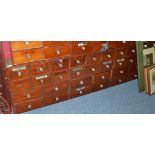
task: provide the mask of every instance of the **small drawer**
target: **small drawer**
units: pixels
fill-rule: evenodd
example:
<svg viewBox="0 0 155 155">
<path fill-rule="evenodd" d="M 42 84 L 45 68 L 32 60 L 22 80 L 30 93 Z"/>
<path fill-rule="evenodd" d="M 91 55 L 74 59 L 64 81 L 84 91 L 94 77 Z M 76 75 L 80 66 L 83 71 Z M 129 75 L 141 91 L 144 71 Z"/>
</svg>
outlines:
<svg viewBox="0 0 155 155">
<path fill-rule="evenodd" d="M 47 96 L 45 99 L 45 104 L 48 105 L 60 102 L 64 101 L 69 99 L 69 91 L 63 91 L 65 90 L 61 91 L 55 95 L 52 94 Z"/>
<path fill-rule="evenodd" d="M 102 63 L 98 63 L 98 64 L 89 65 L 88 68 L 88 74 L 90 75 L 95 74 L 101 72 Z"/>
<path fill-rule="evenodd" d="M 40 49 L 36 49 L 26 50 L 15 52 L 12 53 L 13 61 L 14 64 L 20 64 L 30 62 L 41 60 L 43 59 L 43 55 L 41 47 Z"/>
<path fill-rule="evenodd" d="M 19 91 L 17 92 L 25 90 L 30 90 L 32 86 L 32 79 L 31 78 L 27 78 L 29 79 L 25 79 L 16 81 L 9 81 L 9 86 L 11 91 L 14 92 L 16 92 Z"/>
<path fill-rule="evenodd" d="M 70 70 L 70 78 L 71 80 L 85 77 L 89 75 L 90 73 L 90 67 L 88 66 L 81 66 L 73 68 Z"/>
<path fill-rule="evenodd" d="M 129 74 L 128 73 L 128 68 L 119 68 L 121 69 L 116 69 L 112 70 L 112 77 L 115 76 L 121 76 Z"/>
<path fill-rule="evenodd" d="M 78 56 L 70 58 L 70 67 L 77 67 L 83 65 L 85 65 L 85 62 L 86 56 L 84 55 L 80 56 Z"/>
<path fill-rule="evenodd" d="M 110 71 L 113 67 L 113 61 L 111 60 L 107 61 L 102 62 L 101 68 L 101 72 L 103 72 Z"/>
<path fill-rule="evenodd" d="M 128 76 L 129 80 L 133 80 L 138 78 L 138 74 L 135 70 L 135 72 L 129 72 Z"/>
<path fill-rule="evenodd" d="M 119 58 L 121 59 L 116 59 L 115 62 L 114 67 L 115 69 L 124 67 L 128 67 L 129 63 L 129 59 L 127 58 Z"/>
<path fill-rule="evenodd" d="M 66 56 L 70 55 L 70 51 L 69 46 L 68 44 L 63 44 L 65 45 L 56 46 L 44 47 L 44 49 L 43 50 L 45 59 L 51 58 L 55 58 L 59 57 Z"/>
<path fill-rule="evenodd" d="M 70 98 L 72 98 L 84 95 L 90 93 L 92 90 L 92 85 L 83 85 L 85 86 L 78 87 L 71 89 L 70 90 Z"/>
<path fill-rule="evenodd" d="M 103 82 L 107 83 L 107 81 L 111 80 L 110 79 L 111 73 L 111 71 L 107 72 L 106 72 L 95 74 L 94 77 L 93 83 L 105 83 Z"/>
<path fill-rule="evenodd" d="M 38 76 L 32 78 L 32 83 L 34 87 L 37 86 L 45 86 L 51 83 L 51 75 L 50 74 L 47 74 Z"/>
<path fill-rule="evenodd" d="M 102 53 L 94 53 L 96 54 L 87 55 L 86 58 L 86 64 L 91 64 L 98 63 L 102 61 Z"/>
<path fill-rule="evenodd" d="M 53 72 L 57 71 L 66 70 L 64 69 L 69 69 L 69 58 L 62 58 L 58 59 L 55 59 L 51 60 L 50 64 L 51 66 L 51 68 Z"/>
<path fill-rule="evenodd" d="M 15 105 L 16 114 L 17 113 L 21 113 L 29 111 L 35 109 L 40 108 L 44 106 L 44 103 L 43 98 L 39 98 L 37 99 L 31 100 L 18 104 Z"/>
<path fill-rule="evenodd" d="M 56 72 L 52 74 L 52 78 L 51 79 L 52 83 L 57 83 L 58 82 L 65 81 L 69 80 L 69 71 L 67 70 L 62 71 Z"/>
<path fill-rule="evenodd" d="M 108 88 L 110 83 L 110 80 L 106 80 L 108 81 L 102 82 L 93 83 L 92 88 L 93 91 L 95 91 L 103 89 Z"/>
<path fill-rule="evenodd" d="M 128 41 L 116 41 L 115 44 L 116 48 L 125 47 L 126 47 L 130 46 L 130 42 Z"/>
<path fill-rule="evenodd" d="M 71 48 L 71 54 L 74 55 L 85 54 L 94 52 L 93 51 L 93 42 L 89 41 L 74 41 L 73 43 L 72 41 Z"/>
<path fill-rule="evenodd" d="M 42 97 L 43 96 L 41 87 L 34 87 L 36 88 L 31 88 L 31 90 L 29 91 L 25 91 L 27 90 L 20 92 L 22 91 L 17 92 L 13 94 L 12 95 L 13 100 L 15 104 L 18 104 L 24 102 L 24 101 L 33 99 Z"/>
<path fill-rule="evenodd" d="M 45 41 L 43 42 L 44 46 L 60 45 L 62 45 L 68 43 L 67 41 Z"/>
<path fill-rule="evenodd" d="M 43 47 L 43 43 L 39 41 L 11 41 L 11 47 L 12 51 L 16 51 L 28 49 L 34 48 L 38 48 Z"/>
<path fill-rule="evenodd" d="M 128 67 L 129 65 L 129 72 L 134 71 L 138 70 L 137 69 L 137 58 L 135 57 L 130 57 L 129 59 L 128 57 L 129 63 Z"/>
<path fill-rule="evenodd" d="M 129 44 L 130 47 L 134 49 L 136 49 L 136 41 L 130 41 Z"/>
<path fill-rule="evenodd" d="M 70 86 L 71 88 L 75 88 L 80 87 L 86 85 L 91 85 L 92 83 L 92 76 L 88 76 L 88 77 L 75 80 L 70 81 Z"/>
<path fill-rule="evenodd" d="M 119 85 L 120 84 L 124 83 L 128 81 L 128 75 L 127 74 L 125 75 L 117 76 L 113 76 L 111 80 L 111 86 Z"/>
<path fill-rule="evenodd" d="M 30 76 L 30 70 L 28 65 L 19 65 L 21 66 L 10 67 L 12 68 L 7 68 L 7 75 L 11 81 L 23 79 L 29 78 Z"/>
<path fill-rule="evenodd" d="M 105 61 L 109 61 L 114 60 L 115 53 L 115 49 L 110 49 L 108 50 L 103 52 L 102 61 L 104 62 Z"/>
<path fill-rule="evenodd" d="M 136 48 L 128 48 L 127 51 L 128 56 L 135 56 L 136 58 L 137 53 L 136 52 Z"/>
<path fill-rule="evenodd" d="M 123 58 L 128 56 L 128 52 L 127 48 L 118 48 L 120 49 L 116 49 L 116 59 L 118 59 Z"/>
<path fill-rule="evenodd" d="M 49 63 L 46 61 L 40 61 L 38 62 L 30 63 L 30 67 L 31 73 L 32 76 L 36 76 L 44 74 L 48 74 L 50 71 Z"/>
</svg>

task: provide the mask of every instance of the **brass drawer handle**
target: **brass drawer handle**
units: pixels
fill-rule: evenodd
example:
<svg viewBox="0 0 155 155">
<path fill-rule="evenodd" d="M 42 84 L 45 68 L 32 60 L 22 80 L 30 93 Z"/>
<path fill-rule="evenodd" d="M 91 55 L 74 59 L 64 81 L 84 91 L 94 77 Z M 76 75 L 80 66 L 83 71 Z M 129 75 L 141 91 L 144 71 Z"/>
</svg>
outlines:
<svg viewBox="0 0 155 155">
<path fill-rule="evenodd" d="M 105 76 L 100 77 L 103 79 L 105 79 Z"/>
<path fill-rule="evenodd" d="M 32 105 L 28 105 L 28 109 L 31 109 L 32 107 Z"/>
<path fill-rule="evenodd" d="M 63 78 L 62 74 L 61 76 L 60 74 L 59 79 L 62 80 Z"/>
<path fill-rule="evenodd" d="M 136 74 L 134 74 L 134 77 L 137 78 L 139 76 Z"/>
<path fill-rule="evenodd" d="M 82 50 L 86 50 L 85 46 L 82 46 Z"/>
<path fill-rule="evenodd" d="M 59 66 L 61 69 L 63 66 L 63 64 L 60 63 Z"/>
<path fill-rule="evenodd" d="M 29 41 L 25 41 L 25 44 L 28 46 L 30 42 Z"/>
<path fill-rule="evenodd" d="M 80 74 L 80 72 L 79 72 L 76 73 L 78 77 Z"/>
<path fill-rule="evenodd" d="M 130 63 L 133 63 L 135 61 L 132 59 L 130 59 Z"/>
<path fill-rule="evenodd" d="M 83 91 L 79 91 L 79 92 L 82 96 L 83 92 Z"/>
<path fill-rule="evenodd" d="M 123 72 L 125 71 L 120 71 L 121 74 L 125 73 Z"/>
<path fill-rule="evenodd" d="M 29 94 L 27 94 L 27 98 L 30 99 L 31 97 L 31 95 Z"/>
<path fill-rule="evenodd" d="M 103 88 L 105 86 L 102 84 L 100 84 L 100 88 Z"/>
<path fill-rule="evenodd" d="M 94 72 L 97 70 L 94 68 L 91 69 L 93 73 Z"/>
<path fill-rule="evenodd" d="M 110 66 L 108 65 L 106 65 L 106 68 L 110 68 Z"/>
<path fill-rule="evenodd" d="M 120 83 L 122 83 L 122 80 L 120 79 L 117 81 Z"/>
<path fill-rule="evenodd" d="M 58 87 L 57 87 L 55 87 L 55 91 L 57 91 L 58 93 L 59 89 Z"/>
<path fill-rule="evenodd" d="M 56 50 L 56 54 L 60 55 L 61 53 L 61 51 L 60 50 Z"/>
<path fill-rule="evenodd" d="M 56 97 L 55 100 L 58 101 L 60 100 L 59 97 Z"/>
<path fill-rule="evenodd" d="M 109 54 L 106 56 L 109 58 L 113 57 Z"/>
<path fill-rule="evenodd" d="M 134 53 L 137 51 L 133 50 L 130 52 Z"/>
<path fill-rule="evenodd" d="M 0 85 L 0 88 L 2 88 L 2 85 Z"/>
<path fill-rule="evenodd" d="M 18 72 L 18 76 L 21 76 L 23 74 L 20 72 Z"/>
<path fill-rule="evenodd" d="M 123 55 L 124 55 L 124 52 L 121 51 L 120 54 Z"/>
<path fill-rule="evenodd" d="M 81 63 L 80 60 L 76 60 L 76 63 L 79 64 Z"/>
<path fill-rule="evenodd" d="M 83 85 L 85 83 L 82 81 L 80 81 L 80 85 Z"/>
<path fill-rule="evenodd" d="M 43 72 L 45 70 L 41 67 L 39 68 L 40 72 Z"/>
<path fill-rule="evenodd" d="M 98 59 L 95 57 L 93 57 L 92 60 L 95 61 Z"/>
<path fill-rule="evenodd" d="M 121 62 L 118 64 L 122 66 L 124 64 Z"/>
</svg>

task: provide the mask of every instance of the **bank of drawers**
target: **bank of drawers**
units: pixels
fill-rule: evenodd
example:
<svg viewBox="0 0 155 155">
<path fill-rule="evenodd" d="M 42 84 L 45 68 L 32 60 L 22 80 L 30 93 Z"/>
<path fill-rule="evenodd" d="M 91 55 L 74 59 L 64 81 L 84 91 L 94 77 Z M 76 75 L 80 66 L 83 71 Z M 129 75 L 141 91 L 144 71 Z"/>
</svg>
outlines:
<svg viewBox="0 0 155 155">
<path fill-rule="evenodd" d="M 7 72 L 12 99 L 15 105 L 16 112 L 19 113 L 55 103 L 79 96 L 87 94 L 92 92 L 112 86 L 117 85 L 130 80 L 137 78 L 137 71 L 136 67 L 137 65 L 135 43 L 133 42 L 108 42 L 108 47 L 106 41 L 91 42 L 85 41 L 77 42 L 73 41 L 73 42 L 46 41 L 44 42 L 11 42 L 11 46 L 13 58 L 14 66 L 7 68 Z"/>
</svg>

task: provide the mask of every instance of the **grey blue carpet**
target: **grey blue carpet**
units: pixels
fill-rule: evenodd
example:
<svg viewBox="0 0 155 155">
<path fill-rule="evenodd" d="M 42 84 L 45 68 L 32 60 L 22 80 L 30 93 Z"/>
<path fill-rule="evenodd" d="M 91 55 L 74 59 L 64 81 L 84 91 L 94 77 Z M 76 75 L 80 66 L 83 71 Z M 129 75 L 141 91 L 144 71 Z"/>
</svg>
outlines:
<svg viewBox="0 0 155 155">
<path fill-rule="evenodd" d="M 139 93 L 138 89 L 137 80 L 135 80 L 127 83 L 123 84 L 103 90 L 93 93 L 80 97 L 79 97 L 66 101 L 56 104 L 45 107 L 31 111 L 30 111 L 24 114 L 151 114 L 155 114 L 155 95 L 151 96 L 146 95 L 145 92 L 141 93 Z"/>
</svg>

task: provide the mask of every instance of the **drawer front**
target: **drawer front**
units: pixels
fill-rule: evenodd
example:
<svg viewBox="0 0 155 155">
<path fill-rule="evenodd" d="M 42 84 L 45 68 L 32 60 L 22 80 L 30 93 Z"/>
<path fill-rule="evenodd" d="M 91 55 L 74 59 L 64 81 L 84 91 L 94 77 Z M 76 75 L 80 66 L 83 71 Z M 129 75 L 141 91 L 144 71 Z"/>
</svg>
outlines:
<svg viewBox="0 0 155 155">
<path fill-rule="evenodd" d="M 112 77 L 115 76 L 123 76 L 128 74 L 128 68 L 119 68 L 121 69 L 116 69 L 112 70 Z"/>
<path fill-rule="evenodd" d="M 37 99 L 31 100 L 18 104 L 15 105 L 16 113 L 21 113 L 29 111 L 35 109 L 40 108 L 44 106 L 44 103 L 43 98 L 39 98 Z"/>
<path fill-rule="evenodd" d="M 115 53 L 115 49 L 110 49 L 108 50 L 103 52 L 102 61 L 104 62 L 105 61 L 109 61 L 114 60 Z"/>
<path fill-rule="evenodd" d="M 27 78 L 29 79 L 25 79 L 16 81 L 10 81 L 9 83 L 10 89 L 12 92 L 16 92 L 19 91 L 17 92 L 25 90 L 30 90 L 32 86 L 32 79 L 31 78 Z"/>
<path fill-rule="evenodd" d="M 128 56 L 128 52 L 126 48 L 118 48 L 120 49 L 116 49 L 116 59 L 120 59 Z"/>
<path fill-rule="evenodd" d="M 74 68 L 70 70 L 70 78 L 71 80 L 85 77 L 89 75 L 90 73 L 90 67 L 86 66 L 81 66 Z"/>
<path fill-rule="evenodd" d="M 85 55 L 80 55 L 82 56 L 78 56 L 70 58 L 70 67 L 72 68 L 73 67 L 77 67 L 83 65 L 85 65 L 85 61 L 86 57 Z"/>
<path fill-rule="evenodd" d="M 32 76 L 36 76 L 44 74 L 48 74 L 50 71 L 49 63 L 46 61 L 40 61 L 38 62 L 30 63 L 30 67 L 31 73 Z"/>
<path fill-rule="evenodd" d="M 34 87 L 36 88 L 31 88 L 31 90 L 30 91 L 26 91 L 26 90 L 22 92 L 19 92 L 12 94 L 12 97 L 15 104 L 18 104 L 24 102 L 24 101 L 33 99 L 42 97 L 43 96 L 41 87 Z"/>
<path fill-rule="evenodd" d="M 30 73 L 29 66 L 27 65 L 19 65 L 21 66 L 10 67 L 12 68 L 7 68 L 7 75 L 11 81 L 23 79 L 29 78 L 30 77 Z"/>
<path fill-rule="evenodd" d="M 67 70 L 62 71 L 56 72 L 52 74 L 52 78 L 51 79 L 52 83 L 55 83 L 69 80 L 69 71 Z"/>
<path fill-rule="evenodd" d="M 111 86 L 113 86 L 121 84 L 128 81 L 128 75 L 127 74 L 125 75 L 117 76 L 113 76 L 111 80 Z"/>
<path fill-rule="evenodd" d="M 64 58 L 60 59 L 55 59 L 51 60 L 50 65 L 51 63 L 51 68 L 53 72 L 58 71 L 69 69 L 69 58 Z"/>
<path fill-rule="evenodd" d="M 98 63 L 102 61 L 102 53 L 97 53 L 95 54 L 87 55 L 86 60 L 86 64 L 91 64 Z"/>
<path fill-rule="evenodd" d="M 44 46 L 60 45 L 67 44 L 69 42 L 65 41 L 45 41 L 43 42 Z"/>
<path fill-rule="evenodd" d="M 94 52 L 93 51 L 93 42 L 87 41 L 80 41 L 82 42 L 78 41 L 76 42 L 72 42 L 71 47 L 71 54 L 74 55 L 85 54 Z"/>
<path fill-rule="evenodd" d="M 118 69 L 124 67 L 122 68 L 127 67 L 128 67 L 129 63 L 129 59 L 127 58 L 123 58 L 119 59 L 116 59 L 115 61 L 114 68 L 116 69 L 117 68 Z"/>
<path fill-rule="evenodd" d="M 69 98 L 69 92 L 67 91 L 63 91 L 65 90 L 61 91 L 58 93 L 54 95 L 53 94 L 49 95 L 45 98 L 45 104 L 48 105 L 56 103 L 70 99 Z"/>
<path fill-rule="evenodd" d="M 135 70 L 134 72 L 129 72 L 128 76 L 129 80 L 133 80 L 138 78 L 138 74 Z"/>
<path fill-rule="evenodd" d="M 88 76 L 88 77 L 75 80 L 70 81 L 70 86 L 71 88 L 75 88 L 80 87 L 86 85 L 91 85 L 92 83 L 92 76 Z"/>
<path fill-rule="evenodd" d="M 11 43 L 11 47 L 12 51 L 16 51 L 28 49 L 35 48 L 39 48 L 43 46 L 43 43 L 39 41 L 12 41 Z"/>
<path fill-rule="evenodd" d="M 136 68 L 137 66 L 137 57 L 130 57 L 128 58 L 129 62 L 129 68 Z"/>
<path fill-rule="evenodd" d="M 117 41 L 115 42 L 116 48 L 122 47 L 126 47 L 130 46 L 130 41 Z"/>
<path fill-rule="evenodd" d="M 32 83 L 34 87 L 37 86 L 45 86 L 51 84 L 51 75 L 49 74 L 44 74 L 46 75 L 37 76 L 32 78 Z"/>
<path fill-rule="evenodd" d="M 92 90 L 92 85 L 83 85 L 85 86 L 78 87 L 71 89 L 70 90 L 70 98 L 72 98 L 84 95 L 90 93 Z"/>
<path fill-rule="evenodd" d="M 98 63 L 98 64 L 89 65 L 88 67 L 88 71 L 89 75 L 91 75 L 101 72 L 102 63 Z"/>
<path fill-rule="evenodd" d="M 42 49 L 30 49 L 32 50 L 27 50 L 15 52 L 12 53 L 13 59 L 13 63 L 16 64 L 20 64 L 30 62 L 41 60 L 43 59 L 43 56 Z"/>
<path fill-rule="evenodd" d="M 69 46 L 68 44 L 63 44 L 65 45 L 56 46 L 44 47 L 43 52 L 44 50 L 44 55 L 45 59 L 51 58 L 55 58 L 59 57 L 66 56 L 70 55 L 70 51 Z"/>
<path fill-rule="evenodd" d="M 92 88 L 93 91 L 95 91 L 103 89 L 108 88 L 110 83 L 110 80 L 108 80 L 103 82 L 101 81 L 102 82 L 93 83 Z"/>
<path fill-rule="evenodd" d="M 102 62 L 101 68 L 101 72 L 104 72 L 112 70 L 113 66 L 113 61 L 111 59 L 110 61 L 106 61 Z"/>
<path fill-rule="evenodd" d="M 130 56 L 135 56 L 135 58 L 137 53 L 136 52 L 136 48 L 128 48 L 127 51 L 127 55 Z"/>
<path fill-rule="evenodd" d="M 110 70 L 109 72 L 105 72 L 96 74 L 95 73 L 93 83 L 102 83 L 106 82 L 110 80 L 111 72 Z"/>
</svg>

